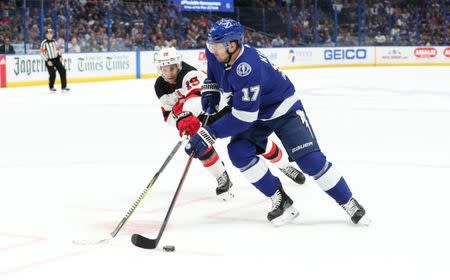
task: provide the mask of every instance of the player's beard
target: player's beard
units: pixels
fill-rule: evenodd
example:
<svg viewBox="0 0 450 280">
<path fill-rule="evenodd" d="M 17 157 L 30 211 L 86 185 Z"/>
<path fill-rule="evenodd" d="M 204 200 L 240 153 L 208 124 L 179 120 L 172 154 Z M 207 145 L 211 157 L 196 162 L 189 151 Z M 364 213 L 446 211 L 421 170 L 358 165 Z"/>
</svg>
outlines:
<svg viewBox="0 0 450 280">
<path fill-rule="evenodd" d="M 223 54 L 223 56 L 217 56 L 216 54 L 216 58 L 219 62 L 224 63 L 228 63 L 230 61 L 231 55 L 231 53 L 230 55 L 227 51 L 227 53 Z"/>
</svg>

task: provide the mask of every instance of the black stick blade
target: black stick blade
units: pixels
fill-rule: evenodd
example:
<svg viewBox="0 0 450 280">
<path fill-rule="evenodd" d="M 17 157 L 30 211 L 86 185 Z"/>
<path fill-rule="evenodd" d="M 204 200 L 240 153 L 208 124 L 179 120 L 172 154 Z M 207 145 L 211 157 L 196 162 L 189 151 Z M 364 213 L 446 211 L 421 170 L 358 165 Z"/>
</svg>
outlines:
<svg viewBox="0 0 450 280">
<path fill-rule="evenodd" d="M 131 242 L 136 246 L 145 249 L 154 249 L 157 247 L 158 243 L 158 241 L 153 239 L 150 239 L 138 234 L 133 234 L 131 238 Z"/>
</svg>

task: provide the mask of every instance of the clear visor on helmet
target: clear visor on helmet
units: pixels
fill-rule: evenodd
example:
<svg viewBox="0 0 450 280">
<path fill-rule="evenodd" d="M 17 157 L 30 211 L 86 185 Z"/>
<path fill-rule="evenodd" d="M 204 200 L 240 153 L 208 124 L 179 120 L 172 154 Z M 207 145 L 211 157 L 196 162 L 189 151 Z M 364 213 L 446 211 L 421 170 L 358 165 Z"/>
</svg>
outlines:
<svg viewBox="0 0 450 280">
<path fill-rule="evenodd" d="M 223 42 L 217 43 L 207 42 L 207 46 L 208 50 L 212 53 L 219 52 L 225 52 L 227 48 L 228 44 Z"/>
<path fill-rule="evenodd" d="M 161 74 L 165 74 L 165 75 L 173 73 L 178 73 L 179 69 L 179 68 L 178 64 L 166 64 L 168 65 L 163 65 L 159 67 L 158 67 Z"/>
<path fill-rule="evenodd" d="M 180 58 L 177 57 L 175 60 L 174 58 L 167 60 L 157 60 L 156 62 L 156 66 L 157 70 L 161 75 L 162 68 L 168 66 L 173 66 L 171 65 L 177 66 L 180 71 L 181 69 L 181 62 Z"/>
<path fill-rule="evenodd" d="M 177 63 L 173 63 L 171 64 L 157 65 L 157 70 L 158 74 L 162 76 L 164 79 L 166 81 L 170 83 L 175 83 L 177 77 L 179 72 L 181 69 L 181 65 Z"/>
</svg>

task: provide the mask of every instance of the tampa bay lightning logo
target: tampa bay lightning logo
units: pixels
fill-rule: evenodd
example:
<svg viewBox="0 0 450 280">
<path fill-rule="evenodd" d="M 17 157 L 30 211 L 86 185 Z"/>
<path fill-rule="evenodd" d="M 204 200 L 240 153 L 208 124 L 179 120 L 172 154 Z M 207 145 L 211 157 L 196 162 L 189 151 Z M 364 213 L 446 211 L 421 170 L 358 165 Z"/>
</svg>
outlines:
<svg viewBox="0 0 450 280">
<path fill-rule="evenodd" d="M 252 70 L 251 66 L 247 63 L 246 62 L 242 62 L 237 66 L 237 70 L 236 71 L 239 76 L 244 77 L 250 74 Z"/>
<path fill-rule="evenodd" d="M 233 26 L 234 25 L 234 21 L 229 19 L 222 19 L 218 22 L 218 26 L 219 25 L 227 29 Z"/>
<path fill-rule="evenodd" d="M 226 28 L 230 28 L 232 26 L 232 22 L 226 21 L 224 22 L 222 22 L 222 26 Z"/>
</svg>

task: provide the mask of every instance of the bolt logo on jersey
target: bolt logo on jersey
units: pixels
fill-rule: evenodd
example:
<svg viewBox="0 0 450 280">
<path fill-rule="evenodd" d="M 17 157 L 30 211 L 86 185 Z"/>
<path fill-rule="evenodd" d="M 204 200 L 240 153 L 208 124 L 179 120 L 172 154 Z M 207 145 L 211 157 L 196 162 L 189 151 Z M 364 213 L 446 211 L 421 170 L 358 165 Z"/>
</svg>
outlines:
<svg viewBox="0 0 450 280">
<path fill-rule="evenodd" d="M 244 77 L 250 74 L 252 70 L 252 68 L 248 63 L 244 62 L 242 62 L 237 66 L 237 70 L 236 70 L 238 75 L 242 77 Z"/>
</svg>

